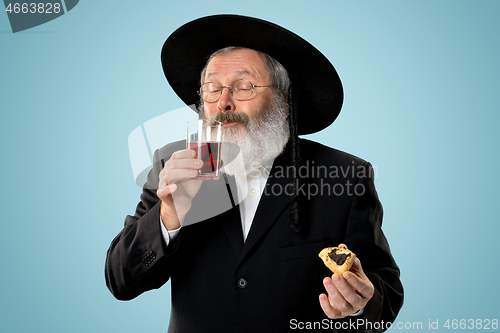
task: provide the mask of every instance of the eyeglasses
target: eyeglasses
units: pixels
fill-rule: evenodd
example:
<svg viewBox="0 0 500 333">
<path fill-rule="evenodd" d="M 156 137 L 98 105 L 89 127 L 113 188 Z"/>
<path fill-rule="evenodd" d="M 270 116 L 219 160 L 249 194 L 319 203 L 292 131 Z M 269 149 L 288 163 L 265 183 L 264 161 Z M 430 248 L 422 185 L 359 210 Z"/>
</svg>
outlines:
<svg viewBox="0 0 500 333">
<path fill-rule="evenodd" d="M 220 98 L 222 94 L 223 88 L 228 88 L 233 98 L 240 101 L 249 99 L 252 96 L 254 88 L 263 87 L 271 87 L 271 85 L 260 86 L 258 85 L 254 85 L 249 81 L 245 79 L 239 79 L 234 81 L 228 86 L 221 86 L 214 82 L 208 82 L 202 85 L 199 91 L 199 95 L 204 101 L 208 103 L 212 103 L 217 102 Z"/>
</svg>

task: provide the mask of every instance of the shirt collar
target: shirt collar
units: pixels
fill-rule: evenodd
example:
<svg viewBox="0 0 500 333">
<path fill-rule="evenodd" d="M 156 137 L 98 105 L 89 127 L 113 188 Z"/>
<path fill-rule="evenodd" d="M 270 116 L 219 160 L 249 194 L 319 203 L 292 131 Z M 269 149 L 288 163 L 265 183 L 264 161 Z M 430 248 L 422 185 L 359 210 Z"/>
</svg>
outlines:
<svg viewBox="0 0 500 333">
<path fill-rule="evenodd" d="M 260 174 L 266 177 L 266 178 L 269 177 L 270 172 L 273 164 L 274 163 L 274 159 L 267 159 L 269 160 L 265 160 L 261 163 L 257 162 L 252 162 L 247 170 L 247 177 L 250 176 Z"/>
</svg>

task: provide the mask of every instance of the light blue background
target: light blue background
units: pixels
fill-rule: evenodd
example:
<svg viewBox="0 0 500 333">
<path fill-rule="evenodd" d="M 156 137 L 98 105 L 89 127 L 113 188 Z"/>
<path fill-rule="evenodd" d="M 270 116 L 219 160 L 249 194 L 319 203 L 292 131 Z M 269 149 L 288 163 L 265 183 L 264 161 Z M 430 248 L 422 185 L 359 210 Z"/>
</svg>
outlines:
<svg viewBox="0 0 500 333">
<path fill-rule="evenodd" d="M 133 213 L 141 190 L 134 184 L 126 141 L 131 131 L 151 118 L 183 106 L 163 77 L 159 53 L 165 38 L 179 26 L 202 15 L 232 13 L 254 16 L 275 22 L 299 34 L 322 51 L 337 68 L 345 88 L 345 105 L 336 123 L 311 138 L 367 159 L 378 167 L 377 188 L 385 210 L 384 229 L 401 270 L 406 297 L 398 322 L 422 322 L 426 329 L 429 321 L 439 320 L 441 330 L 446 319 L 498 319 L 499 194 L 499 152 L 500 3 L 496 1 L 383 1 L 195 1 L 81 1 L 71 12 L 41 26 L 12 35 L 5 11 L 0 13 L 1 203 L 0 245 L 1 261 L 0 286 L 0 332 L 165 332 L 169 322 L 170 286 L 144 294 L 129 303 L 115 300 L 104 285 L 104 259 L 109 244 L 122 227 L 124 216 Z"/>
</svg>

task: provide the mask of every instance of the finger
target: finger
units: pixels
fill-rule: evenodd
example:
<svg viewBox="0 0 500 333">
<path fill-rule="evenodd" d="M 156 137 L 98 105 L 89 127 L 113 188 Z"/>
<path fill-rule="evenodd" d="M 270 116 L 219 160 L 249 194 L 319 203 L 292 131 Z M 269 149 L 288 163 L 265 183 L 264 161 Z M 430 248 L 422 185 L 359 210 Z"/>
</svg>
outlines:
<svg viewBox="0 0 500 333">
<path fill-rule="evenodd" d="M 336 285 L 339 292 L 345 300 L 348 305 L 339 309 L 344 313 L 352 314 L 358 310 L 365 305 L 365 299 L 359 294 L 357 289 L 353 288 L 353 286 L 343 277 Z M 356 278 L 358 277 L 353 276 Z"/>
<path fill-rule="evenodd" d="M 165 168 L 166 170 L 185 169 L 200 169 L 203 165 L 203 161 L 199 159 L 172 159 L 174 160 L 169 160 L 167 164 L 166 162 Z"/>
<path fill-rule="evenodd" d="M 157 195 L 160 199 L 164 200 L 178 189 L 176 184 L 171 184 L 157 190 Z"/>
<path fill-rule="evenodd" d="M 176 169 L 174 170 L 170 170 L 166 171 L 166 183 L 169 184 L 178 183 L 184 180 L 189 180 L 194 178 L 198 176 L 198 172 L 197 170 L 185 169 Z"/>
<path fill-rule="evenodd" d="M 183 149 L 185 150 L 180 150 L 173 153 L 171 157 L 171 159 L 185 159 L 194 158 L 196 157 L 196 153 L 194 150 L 188 149 Z"/>
<path fill-rule="evenodd" d="M 360 274 L 364 275 L 364 274 L 361 263 L 359 259 L 359 258 L 356 257 L 353 263 L 353 266 L 357 272 L 358 271 Z"/>
<path fill-rule="evenodd" d="M 338 247 L 343 248 L 348 250 L 348 247 L 344 244 L 342 243 L 338 245 Z"/>
<path fill-rule="evenodd" d="M 340 274 L 334 274 L 331 279 L 326 277 L 323 282 L 326 290 L 328 293 L 328 297 L 330 304 L 338 310 L 344 316 L 353 313 L 353 309 L 351 305 L 345 298 L 342 294 L 339 288 L 341 286 L 345 287 L 347 283 Z"/>
<path fill-rule="evenodd" d="M 362 268 L 360 260 L 356 257 L 349 271 L 357 276 L 361 278 L 368 279 L 365 274 Z"/>
<path fill-rule="evenodd" d="M 165 164 L 164 168 L 160 174 L 160 186 L 181 181 L 190 179 L 195 178 L 198 174 L 197 170 L 203 166 L 203 161 L 201 160 L 192 158 L 188 159 L 187 158 L 179 159 L 171 158 Z M 178 156 L 187 155 L 189 151 L 177 151 Z"/>
<path fill-rule="evenodd" d="M 338 297 L 338 299 L 343 299 L 345 302 L 340 302 L 336 305 L 341 312 L 346 315 L 349 315 L 355 312 L 359 306 L 363 303 L 363 299 L 341 275 L 335 273 L 333 280 L 338 291 L 342 298 Z"/>
<path fill-rule="evenodd" d="M 162 169 L 159 174 L 159 178 L 158 189 L 163 188 L 161 187 L 166 186 L 168 185 L 166 180 L 165 177 L 165 169 Z"/>
<path fill-rule="evenodd" d="M 334 308 L 330 303 L 327 295 L 323 293 L 319 297 L 320 305 L 326 315 L 331 319 L 340 318 L 342 314 L 337 310 L 339 309 Z"/>
<path fill-rule="evenodd" d="M 343 275 L 344 278 L 357 294 L 361 296 L 362 298 L 369 299 L 373 296 L 374 290 L 373 284 L 371 282 L 368 278 L 363 278 L 358 276 L 352 272 L 345 272 Z"/>
</svg>

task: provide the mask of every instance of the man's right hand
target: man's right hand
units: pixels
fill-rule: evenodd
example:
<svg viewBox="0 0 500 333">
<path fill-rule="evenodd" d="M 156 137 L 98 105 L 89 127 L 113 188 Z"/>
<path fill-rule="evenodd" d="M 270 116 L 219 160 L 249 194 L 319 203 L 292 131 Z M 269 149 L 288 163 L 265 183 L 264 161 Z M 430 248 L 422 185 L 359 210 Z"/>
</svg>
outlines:
<svg viewBox="0 0 500 333">
<path fill-rule="evenodd" d="M 176 151 L 166 163 L 159 175 L 159 182 L 157 194 L 161 201 L 160 211 L 162 222 L 167 230 L 173 230 L 179 228 L 186 214 L 191 207 L 193 197 L 195 196 L 201 186 L 202 180 L 194 179 L 198 174 L 198 169 L 202 168 L 203 162 L 195 158 L 196 154 L 193 150 L 186 149 L 184 150 Z"/>
</svg>

